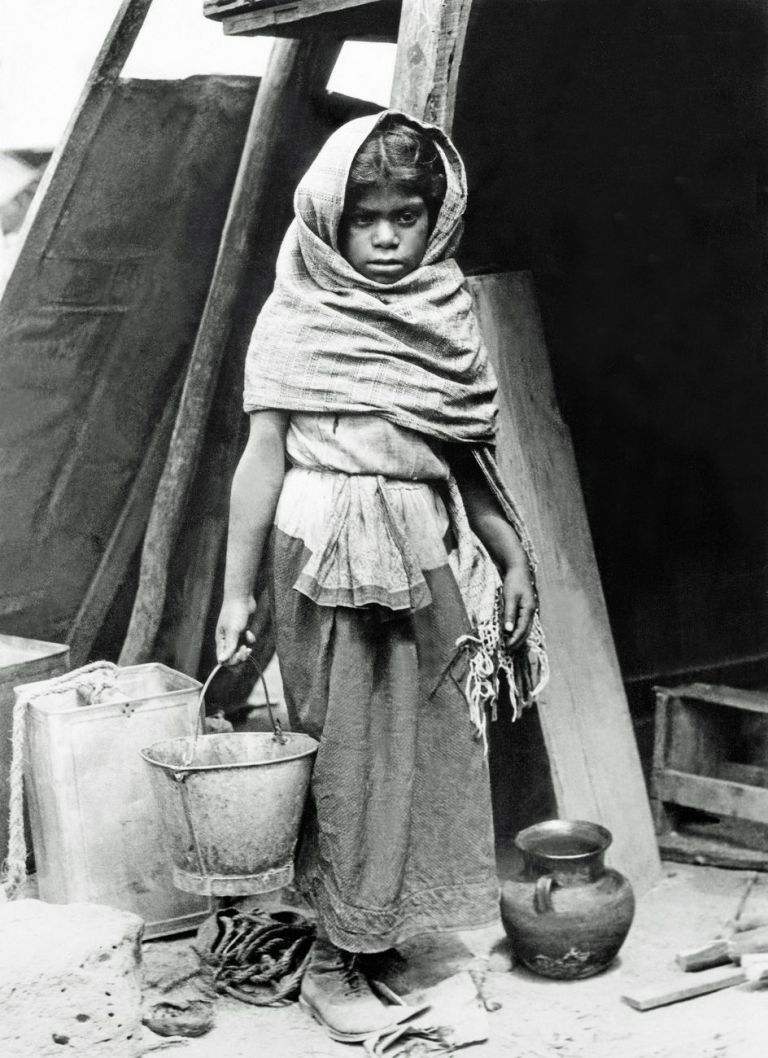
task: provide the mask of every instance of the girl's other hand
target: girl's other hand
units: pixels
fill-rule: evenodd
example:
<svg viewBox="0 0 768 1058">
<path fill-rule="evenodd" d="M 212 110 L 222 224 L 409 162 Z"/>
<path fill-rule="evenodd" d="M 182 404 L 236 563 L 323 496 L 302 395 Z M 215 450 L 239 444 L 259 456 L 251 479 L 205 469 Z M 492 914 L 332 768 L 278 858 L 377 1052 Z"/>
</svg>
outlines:
<svg viewBox="0 0 768 1058">
<path fill-rule="evenodd" d="M 503 579 L 503 634 L 505 646 L 511 650 L 516 649 L 525 641 L 531 626 L 535 612 L 536 604 L 532 581 L 527 563 L 517 563 L 508 569 Z"/>
<path fill-rule="evenodd" d="M 256 608 L 255 598 L 249 597 L 224 600 L 216 629 L 216 656 L 219 664 L 235 665 L 245 661 L 251 651 L 251 647 L 256 638 L 248 628 L 249 621 Z"/>
</svg>

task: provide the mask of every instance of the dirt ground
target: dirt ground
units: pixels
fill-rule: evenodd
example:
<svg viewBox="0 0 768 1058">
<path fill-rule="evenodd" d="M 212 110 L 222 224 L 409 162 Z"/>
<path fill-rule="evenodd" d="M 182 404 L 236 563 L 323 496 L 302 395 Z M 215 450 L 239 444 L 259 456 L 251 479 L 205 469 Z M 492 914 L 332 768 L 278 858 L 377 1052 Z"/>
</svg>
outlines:
<svg viewBox="0 0 768 1058">
<path fill-rule="evenodd" d="M 501 1004 L 498 1011 L 488 1014 L 489 1041 L 469 1047 L 461 1053 L 486 1058 L 724 1058 L 762 1058 L 766 1053 L 766 1026 L 768 1022 L 768 988 L 737 987 L 652 1011 L 638 1012 L 621 1002 L 620 995 L 633 987 L 657 986 L 686 977 L 674 966 L 674 953 L 715 938 L 735 912 L 748 875 L 744 872 L 666 863 L 661 882 L 639 902 L 635 923 L 614 967 L 595 978 L 573 982 L 550 981 L 511 965 L 510 953 L 501 925 L 486 930 L 419 940 L 400 950 L 406 960 L 390 967 L 385 979 L 400 992 L 430 985 L 465 968 L 485 969 L 485 996 Z M 295 1004 L 282 1008 L 258 1008 L 222 997 L 217 1001 L 215 1027 L 205 1036 L 171 1042 L 146 1031 L 147 1054 L 176 1052 L 190 1058 L 348 1058 L 364 1050 L 333 1042 Z M 189 954 L 190 937 L 175 940 L 147 942 L 144 947 L 146 971 Z M 751 893 L 745 914 L 768 914 L 768 876 L 762 875 Z"/>
</svg>

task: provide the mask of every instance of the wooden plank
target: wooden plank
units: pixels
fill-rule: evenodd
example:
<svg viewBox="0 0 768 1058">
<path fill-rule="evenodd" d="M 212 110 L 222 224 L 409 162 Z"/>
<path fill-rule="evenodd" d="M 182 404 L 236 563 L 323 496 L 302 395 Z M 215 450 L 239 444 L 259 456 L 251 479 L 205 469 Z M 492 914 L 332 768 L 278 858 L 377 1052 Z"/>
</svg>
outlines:
<svg viewBox="0 0 768 1058">
<path fill-rule="evenodd" d="M 88 662 L 91 648 L 120 585 L 125 578 L 130 561 L 141 541 L 146 525 L 153 498 L 166 456 L 181 387 L 180 379 L 163 408 L 163 413 L 155 426 L 148 446 L 130 489 L 123 508 L 68 634 L 72 667 L 76 668 Z"/>
<path fill-rule="evenodd" d="M 723 760 L 718 764 L 715 774 L 716 778 L 760 788 L 768 789 L 768 769 L 757 765 L 746 764 L 729 760 Z"/>
<path fill-rule="evenodd" d="M 215 20 L 219 20 L 231 14 L 255 11 L 284 4 L 286 0 L 204 0 L 203 7 L 204 16 Z M 300 6 L 301 0 L 293 0 L 290 6 L 296 8 Z"/>
<path fill-rule="evenodd" d="M 655 788 L 661 800 L 708 812 L 714 815 L 725 815 L 733 818 L 768 824 L 768 790 L 716 778 L 685 773 L 671 769 L 665 769 L 655 775 Z"/>
<path fill-rule="evenodd" d="M 384 0 L 204 0 L 203 9 L 204 16 L 218 21 L 236 15 L 254 14 L 260 15 L 272 9 L 285 9 L 282 15 L 283 20 L 301 23 L 320 14 L 336 10 L 344 10 L 365 5 L 381 4 Z"/>
<path fill-rule="evenodd" d="M 76 180 L 85 155 L 111 99 L 111 90 L 117 80 L 141 29 L 152 0 L 124 0 L 100 49 L 66 129 L 50 160 L 27 213 L 19 235 L 20 243 L 42 256 L 57 225 L 60 213 Z M 44 212 L 39 211 L 44 199 L 46 206 Z"/>
<path fill-rule="evenodd" d="M 391 99 L 391 106 L 441 126 L 449 132 L 452 125 L 459 71 L 472 4 L 472 0 L 403 0 L 398 35 L 398 42 Z"/>
<path fill-rule="evenodd" d="M 326 121 L 318 119 L 319 92 L 326 87 L 339 45 L 322 45 L 323 62 L 314 63 L 313 80 L 306 79 L 303 94 L 296 94 L 291 110 L 292 140 L 286 140 L 272 154 L 269 186 L 265 191 L 270 217 L 259 225 L 259 263 L 247 281 L 247 311 L 241 311 L 231 333 L 213 405 L 203 455 L 191 494 L 202 499 L 192 503 L 180 541 L 181 552 L 195 557 L 183 577 L 175 605 L 169 606 L 166 635 L 167 653 L 161 655 L 172 666 L 192 675 L 197 674 L 204 651 L 204 638 L 210 607 L 219 605 L 221 583 L 217 571 L 225 541 L 230 483 L 248 424 L 242 412 L 242 380 L 244 359 L 253 320 L 273 287 L 274 262 L 292 213 L 293 190 L 307 166 L 307 156 L 314 156 L 328 133 Z M 260 597 L 250 628 L 258 638 L 252 655 L 259 668 L 265 668 L 274 651 L 269 607 L 262 607 Z M 249 667 L 249 673 L 254 679 L 257 671 Z"/>
<path fill-rule="evenodd" d="M 400 5 L 398 0 L 308 0 L 307 4 L 283 3 L 265 9 L 247 10 L 224 15 L 221 22 L 225 35 L 259 35 L 300 37 L 310 35 L 328 35 L 343 39 L 394 42 L 397 38 Z"/>
<path fill-rule="evenodd" d="M 765 984 L 768 980 L 768 955 L 762 954 L 744 955 L 741 961 L 742 968 L 747 980 L 751 984 Z"/>
<path fill-rule="evenodd" d="M 664 833 L 670 829 L 671 823 L 663 802 L 658 796 L 655 787 L 655 775 L 665 766 L 670 707 L 670 693 L 662 688 L 655 688 L 655 726 L 650 795 L 652 813 L 657 833 Z"/>
<path fill-rule="evenodd" d="M 715 939 L 706 945 L 693 949 L 677 953 L 675 957 L 675 962 L 678 968 L 685 972 L 699 972 L 703 970 L 727 964 L 732 961 L 731 942 L 727 939 Z"/>
<path fill-rule="evenodd" d="M 257 240 L 260 216 L 271 208 L 268 193 L 272 176 L 274 153 L 291 124 L 295 101 L 330 73 L 342 45 L 337 41 L 311 39 L 299 41 L 276 41 L 256 99 L 204 309 L 192 352 L 166 462 L 154 501 L 144 542 L 138 589 L 119 663 L 125 665 L 139 663 L 150 659 L 165 604 L 169 560 L 180 529 L 188 489 L 194 475 L 220 367 L 232 325 L 232 319 L 248 270 L 249 254 Z"/>
<path fill-rule="evenodd" d="M 603 597 L 569 434 L 559 415 L 532 280 L 527 272 L 473 277 L 468 282 L 483 336 L 499 377 L 500 429 L 498 455 L 502 474 L 519 500 L 540 556 L 539 585 L 543 621 L 548 640 L 552 676 L 539 710 L 559 810 L 562 817 L 593 820 L 607 827 L 614 834 L 610 860 L 643 892 L 660 877 L 660 864 L 644 781 Z"/>
<path fill-rule="evenodd" d="M 687 972 L 695 972 L 730 962 L 739 963 L 746 956 L 768 953 L 768 927 L 764 926 L 740 932 L 728 938 L 718 938 L 699 948 L 679 953 L 674 957 L 678 967 Z"/>
<path fill-rule="evenodd" d="M 664 859 L 676 862 L 733 869 L 746 870 L 752 869 L 768 872 L 768 851 L 734 844 L 714 837 L 706 837 L 699 833 L 691 834 L 683 830 L 679 831 L 671 830 L 659 835 L 659 848 Z"/>
<path fill-rule="evenodd" d="M 686 978 L 684 982 L 672 982 L 663 988 L 657 985 L 623 994 L 620 998 L 635 1010 L 644 1011 L 686 1000 L 738 985 L 743 984 L 748 978 L 744 971 L 730 969 L 726 970 L 716 969 L 709 971 L 704 971 L 696 975 L 695 979 Z"/>
<path fill-rule="evenodd" d="M 372 6 L 377 0 L 271 0 L 267 3 L 250 0 L 225 0 L 225 2 L 208 3 L 204 4 L 204 15 L 211 18 L 232 20 L 236 15 L 252 19 L 254 27 L 258 26 L 265 29 L 271 25 L 283 23 L 303 23 L 319 15 L 362 6 Z"/>
<path fill-rule="evenodd" d="M 663 688 L 656 688 L 657 693 L 661 692 L 674 699 L 688 699 L 760 713 L 768 713 L 768 692 L 756 690 L 747 690 L 698 682 L 688 684 L 671 689 Z"/>
</svg>

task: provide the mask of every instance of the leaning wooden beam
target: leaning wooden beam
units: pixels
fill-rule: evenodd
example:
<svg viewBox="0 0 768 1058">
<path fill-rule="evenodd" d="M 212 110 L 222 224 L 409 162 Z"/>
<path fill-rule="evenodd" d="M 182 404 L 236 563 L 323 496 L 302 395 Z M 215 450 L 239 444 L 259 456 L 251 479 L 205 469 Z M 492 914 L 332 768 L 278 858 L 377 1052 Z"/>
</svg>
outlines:
<svg viewBox="0 0 768 1058">
<path fill-rule="evenodd" d="M 199 668 L 209 608 L 217 605 L 220 585 L 217 570 L 227 528 L 229 484 L 244 438 L 245 417 L 242 412 L 243 363 L 250 329 L 254 317 L 271 291 L 274 279 L 274 264 L 283 235 L 292 215 L 292 194 L 307 164 L 307 156 L 319 149 L 327 129 L 318 120 L 314 101 L 325 89 L 342 44 L 327 39 L 317 42 L 309 75 L 298 85 L 290 107 L 291 137 L 283 140 L 272 152 L 269 185 L 264 189 L 270 215 L 260 224 L 258 250 L 260 265 L 251 272 L 247 283 L 247 313 L 240 308 L 240 321 L 231 334 L 211 413 L 214 430 L 209 430 L 192 492 L 203 498 L 187 519 L 178 541 L 183 552 L 192 558 L 172 605 L 167 607 L 165 646 L 161 656 L 176 668 L 195 676 Z M 259 607 L 250 625 L 258 641 L 252 655 L 260 666 L 268 662 L 274 649 L 268 608 Z"/>
<path fill-rule="evenodd" d="M 502 473 L 519 500 L 540 555 L 539 582 L 543 622 L 547 633 L 552 675 L 539 710 L 559 811 L 564 818 L 588 819 L 605 825 L 615 837 L 610 857 L 641 893 L 659 878 L 660 863 L 646 790 L 604 601 L 569 434 L 559 415 L 531 278 L 526 272 L 475 277 L 468 281 L 483 336 L 499 377 L 500 430 L 498 456 Z"/>
<path fill-rule="evenodd" d="M 46 170 L 25 218 L 19 241 L 26 244 L 29 239 L 37 255 L 43 254 L 78 175 L 84 158 L 112 97 L 112 89 L 119 76 L 144 22 L 152 0 L 124 0 L 90 72 L 80 97 L 66 129 L 47 166 Z M 45 198 L 46 210 L 40 214 L 40 206 Z"/>
<path fill-rule="evenodd" d="M 140 544 L 147 522 L 148 514 L 166 456 L 181 386 L 179 382 L 167 399 L 162 415 L 155 425 L 150 440 L 132 484 L 119 517 L 83 600 L 67 636 L 72 667 L 78 667 L 90 660 L 90 651 L 120 585 L 125 578 L 130 562 Z"/>
<path fill-rule="evenodd" d="M 398 41 L 391 99 L 391 106 L 437 124 L 450 131 L 454 111 L 458 75 L 471 8 L 473 0 L 403 0 L 398 36 Z"/>
<path fill-rule="evenodd" d="M 335 59 L 340 45 L 335 41 L 318 42 L 312 39 L 276 41 L 257 95 L 224 228 L 211 283 L 192 353 L 166 462 L 150 516 L 143 549 L 138 590 L 119 663 L 132 664 L 150 659 L 166 598 L 169 559 L 179 531 L 188 489 L 195 471 L 219 369 L 230 332 L 231 322 L 241 291 L 262 211 L 270 208 L 266 191 L 270 184 L 274 150 L 290 131 L 293 100 L 307 82 L 316 82 L 316 66 L 323 66 L 330 49 Z"/>
</svg>

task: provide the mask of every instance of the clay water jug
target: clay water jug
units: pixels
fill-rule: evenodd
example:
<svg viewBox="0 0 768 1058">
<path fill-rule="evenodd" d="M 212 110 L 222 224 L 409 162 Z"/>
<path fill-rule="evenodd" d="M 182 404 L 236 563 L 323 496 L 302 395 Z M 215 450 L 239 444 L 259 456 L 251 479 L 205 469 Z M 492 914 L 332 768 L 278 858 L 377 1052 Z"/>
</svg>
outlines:
<svg viewBox="0 0 768 1058">
<path fill-rule="evenodd" d="M 520 871 L 502 886 L 501 909 L 503 922 L 516 956 L 529 969 L 546 977 L 569 979 L 589 977 L 608 967 L 624 942 L 634 916 L 634 897 L 629 881 L 617 871 L 604 866 L 604 855 L 613 840 L 610 832 L 600 825 L 583 821 L 549 820 L 521 831 L 514 842 L 524 857 Z"/>
</svg>

